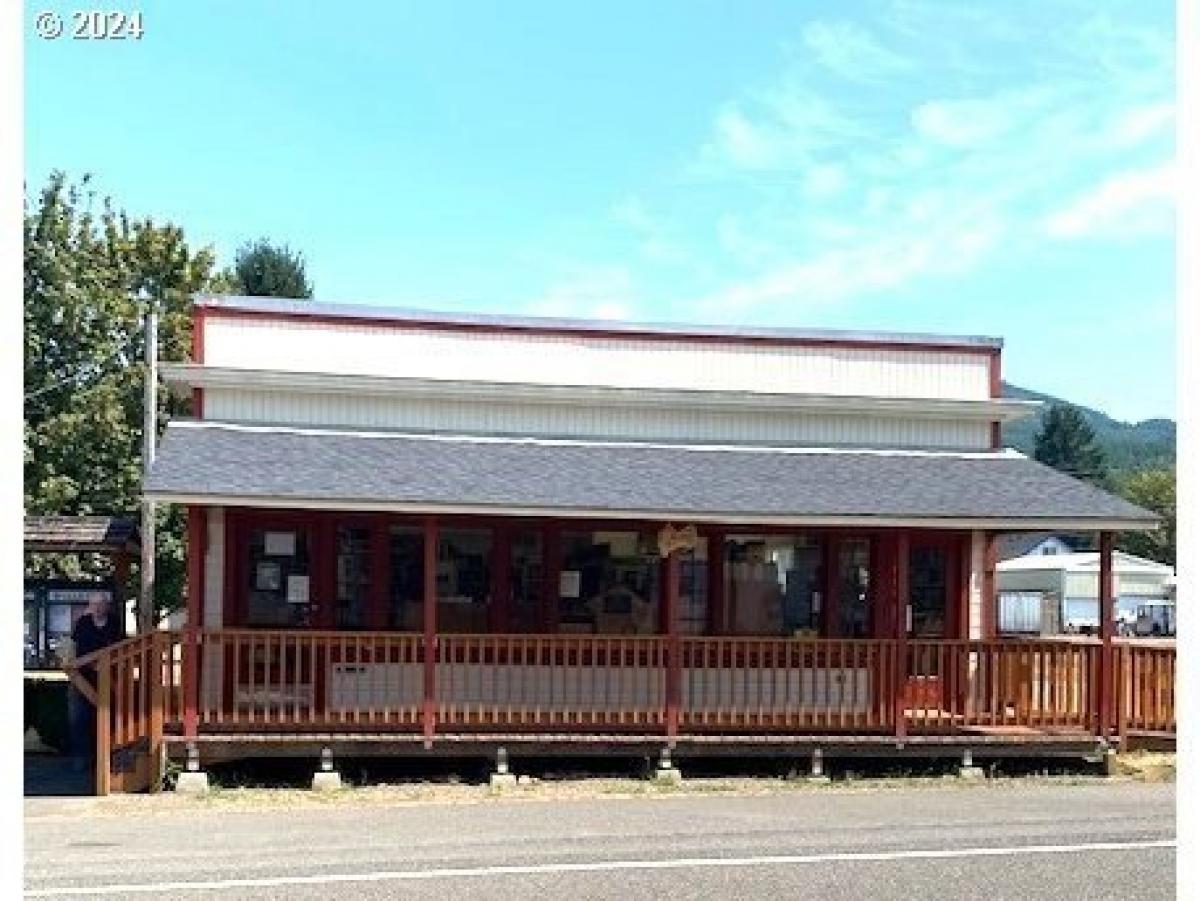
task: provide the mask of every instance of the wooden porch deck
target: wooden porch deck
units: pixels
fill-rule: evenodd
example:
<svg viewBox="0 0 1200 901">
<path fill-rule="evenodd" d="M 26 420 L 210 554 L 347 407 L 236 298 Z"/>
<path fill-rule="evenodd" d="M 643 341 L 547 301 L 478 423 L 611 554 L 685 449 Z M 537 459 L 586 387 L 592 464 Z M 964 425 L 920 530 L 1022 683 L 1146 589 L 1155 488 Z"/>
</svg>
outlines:
<svg viewBox="0 0 1200 901">
<path fill-rule="evenodd" d="M 503 745 L 552 753 L 652 753 L 667 746 L 679 754 L 802 753 L 944 754 L 967 748 L 982 754 L 1087 753 L 1140 732 L 1174 734 L 1174 642 L 1114 641 L 1109 667 L 1099 640 L 912 640 L 563 635 L 438 635 L 429 654 L 421 633 L 198 630 L 144 634 L 86 659 L 98 668 L 98 781 L 101 791 L 137 787 L 164 758 L 192 745 L 206 758 L 312 753 L 329 746 L 339 753 L 419 754 L 482 753 Z M 1105 671 L 1112 680 L 1109 692 L 1100 691 Z"/>
</svg>

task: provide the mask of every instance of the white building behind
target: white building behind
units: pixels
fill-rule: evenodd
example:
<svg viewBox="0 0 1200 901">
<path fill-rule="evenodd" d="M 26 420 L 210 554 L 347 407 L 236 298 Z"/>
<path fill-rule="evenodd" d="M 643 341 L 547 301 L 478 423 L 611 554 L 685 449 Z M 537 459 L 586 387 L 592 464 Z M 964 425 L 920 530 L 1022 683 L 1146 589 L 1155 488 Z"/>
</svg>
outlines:
<svg viewBox="0 0 1200 901">
<path fill-rule="evenodd" d="M 1053 597 L 1059 599 L 1062 629 L 1076 632 L 1083 628 L 1095 628 L 1098 624 L 1099 552 L 1073 552 L 1069 553 L 1035 553 L 999 562 L 997 566 L 997 578 L 1002 618 L 1007 603 L 1012 610 L 1018 604 L 1017 597 Z M 1139 605 L 1171 599 L 1175 573 L 1172 567 L 1116 550 L 1113 555 L 1114 593 L 1117 599 L 1116 617 L 1120 623 L 1133 624 Z"/>
</svg>

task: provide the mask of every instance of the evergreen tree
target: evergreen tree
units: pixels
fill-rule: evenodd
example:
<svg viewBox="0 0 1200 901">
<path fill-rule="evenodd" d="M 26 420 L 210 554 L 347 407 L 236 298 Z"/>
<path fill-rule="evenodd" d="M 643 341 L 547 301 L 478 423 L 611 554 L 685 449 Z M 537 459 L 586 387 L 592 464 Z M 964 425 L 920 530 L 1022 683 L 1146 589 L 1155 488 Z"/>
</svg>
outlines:
<svg viewBox="0 0 1200 901">
<path fill-rule="evenodd" d="M 1158 530 L 1147 532 L 1125 532 L 1118 537 L 1117 545 L 1120 549 L 1136 555 L 1174 566 L 1176 562 L 1176 482 L 1174 469 L 1154 469 L 1132 473 L 1124 477 L 1118 482 L 1117 489 L 1127 500 L 1160 515 L 1164 519 Z"/>
<path fill-rule="evenodd" d="M 1092 429 L 1078 409 L 1066 403 L 1055 403 L 1044 413 L 1040 430 L 1034 439 L 1034 459 L 1072 476 L 1102 486 L 1107 482 L 1106 462 Z"/>
<path fill-rule="evenodd" d="M 237 251 L 232 276 L 235 289 L 243 295 L 294 298 L 312 298 L 312 284 L 307 279 L 305 264 L 302 254 L 290 250 L 286 245 L 274 246 L 264 238 L 245 244 Z"/>
</svg>

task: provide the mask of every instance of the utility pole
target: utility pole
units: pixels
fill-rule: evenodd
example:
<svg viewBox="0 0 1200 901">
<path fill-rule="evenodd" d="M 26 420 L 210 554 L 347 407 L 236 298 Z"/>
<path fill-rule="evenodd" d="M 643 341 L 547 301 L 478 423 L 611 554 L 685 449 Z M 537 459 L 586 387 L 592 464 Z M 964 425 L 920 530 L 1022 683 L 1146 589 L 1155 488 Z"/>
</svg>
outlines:
<svg viewBox="0 0 1200 901">
<path fill-rule="evenodd" d="M 157 318 L 153 300 L 149 298 L 144 321 L 144 335 L 146 372 L 144 388 L 143 455 L 143 483 L 155 458 L 157 415 Z M 154 600 L 155 576 L 155 504 L 143 495 L 142 509 L 140 591 L 138 610 L 138 633 L 144 634 L 155 629 Z"/>
</svg>

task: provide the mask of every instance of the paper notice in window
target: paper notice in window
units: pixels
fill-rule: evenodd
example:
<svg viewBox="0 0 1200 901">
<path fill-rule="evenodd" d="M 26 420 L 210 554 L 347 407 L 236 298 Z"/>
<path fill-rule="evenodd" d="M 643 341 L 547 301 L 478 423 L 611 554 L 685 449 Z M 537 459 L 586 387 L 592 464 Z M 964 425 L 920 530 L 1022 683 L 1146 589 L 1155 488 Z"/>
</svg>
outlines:
<svg viewBox="0 0 1200 901">
<path fill-rule="evenodd" d="M 580 571 L 569 571 L 565 570 L 560 573 L 560 589 L 559 593 L 561 598 L 578 598 L 580 593 L 581 583 L 581 575 Z"/>
<path fill-rule="evenodd" d="M 269 532 L 264 533 L 264 553 L 268 556 L 294 556 L 296 548 L 296 534 L 292 532 Z"/>
<path fill-rule="evenodd" d="M 289 575 L 287 579 L 287 602 L 291 604 L 309 604 L 309 577 L 305 575 Z"/>
</svg>

